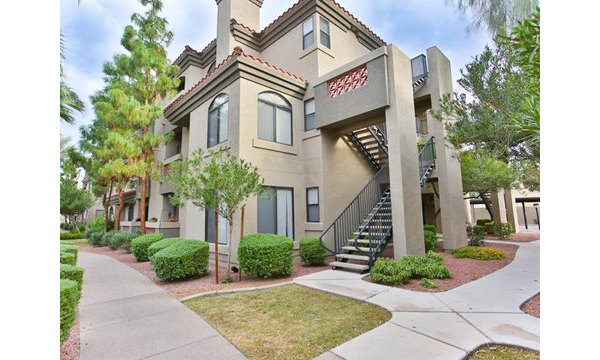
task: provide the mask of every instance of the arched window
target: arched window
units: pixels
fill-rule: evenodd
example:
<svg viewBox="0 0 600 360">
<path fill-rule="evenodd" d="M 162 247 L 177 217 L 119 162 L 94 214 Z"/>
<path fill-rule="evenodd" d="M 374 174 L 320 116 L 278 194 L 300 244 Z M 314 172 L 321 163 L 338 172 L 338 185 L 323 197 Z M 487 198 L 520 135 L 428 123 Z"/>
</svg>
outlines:
<svg viewBox="0 0 600 360">
<path fill-rule="evenodd" d="M 228 95 L 222 93 L 215 98 L 209 108 L 208 117 L 208 142 L 207 147 L 211 147 L 227 140 L 228 138 Z"/>
<path fill-rule="evenodd" d="M 279 94 L 272 92 L 264 92 L 258 95 L 258 137 L 261 139 L 285 144 L 292 145 L 292 108 L 289 102 Z"/>
</svg>

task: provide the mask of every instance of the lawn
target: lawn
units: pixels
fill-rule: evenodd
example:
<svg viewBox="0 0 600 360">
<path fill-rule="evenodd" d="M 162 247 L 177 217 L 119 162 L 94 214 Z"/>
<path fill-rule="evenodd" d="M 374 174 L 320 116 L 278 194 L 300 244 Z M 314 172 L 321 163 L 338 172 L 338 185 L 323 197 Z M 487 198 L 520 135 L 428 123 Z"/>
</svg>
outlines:
<svg viewBox="0 0 600 360">
<path fill-rule="evenodd" d="M 200 315 L 246 355 L 250 359 L 310 359 L 388 321 L 391 316 L 384 308 L 351 299 L 295 285 L 289 285 L 262 290 L 207 297 L 189 301 L 184 304 Z"/>
<path fill-rule="evenodd" d="M 491 345 L 489 346 L 485 346 L 478 350 L 470 356 L 469 355 L 468 360 L 511 360 L 515 359 L 524 360 L 540 360 L 540 353 L 536 351 L 515 347 L 500 345 Z"/>
</svg>

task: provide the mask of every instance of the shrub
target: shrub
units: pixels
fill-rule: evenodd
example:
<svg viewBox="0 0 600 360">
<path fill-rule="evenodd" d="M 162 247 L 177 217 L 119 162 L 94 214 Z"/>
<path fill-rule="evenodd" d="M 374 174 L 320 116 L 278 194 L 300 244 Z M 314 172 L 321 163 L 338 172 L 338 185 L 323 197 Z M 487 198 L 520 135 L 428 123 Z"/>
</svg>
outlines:
<svg viewBox="0 0 600 360">
<path fill-rule="evenodd" d="M 423 287 L 429 289 L 434 289 L 438 287 L 436 283 L 426 278 L 424 278 L 420 280 L 419 284 Z"/>
<path fill-rule="evenodd" d="M 77 304 L 79 297 L 79 286 L 77 282 L 69 279 L 61 279 L 60 282 L 60 342 L 61 344 L 69 337 L 71 328 L 75 318 Z"/>
<path fill-rule="evenodd" d="M 495 223 L 494 233 L 495 235 L 500 237 L 500 238 L 504 239 L 514 232 L 514 229 L 511 223 Z"/>
<path fill-rule="evenodd" d="M 102 239 L 104 234 L 103 230 L 99 230 L 89 233 L 88 239 L 88 242 L 93 246 L 97 247 L 102 246 Z"/>
<path fill-rule="evenodd" d="M 324 265 L 325 253 L 325 248 L 321 244 L 320 239 L 315 237 L 310 238 L 306 238 L 301 240 L 299 244 L 299 253 L 301 260 L 304 264 L 311 265 Z"/>
<path fill-rule="evenodd" d="M 160 233 L 151 233 L 134 238 L 131 242 L 131 250 L 134 256 L 138 262 L 149 261 L 148 249 L 153 243 L 158 241 L 162 239 L 163 235 Z"/>
<path fill-rule="evenodd" d="M 486 231 L 485 227 L 480 225 L 470 226 L 471 225 L 467 226 L 468 244 L 470 246 L 482 246 Z"/>
<path fill-rule="evenodd" d="M 68 279 L 77 282 L 78 286 L 78 290 L 81 291 L 82 286 L 84 269 L 80 267 L 72 265 L 66 264 L 60 264 L 60 279 Z"/>
<path fill-rule="evenodd" d="M 99 231 L 104 232 L 104 216 L 100 216 L 98 217 L 97 217 L 88 224 L 86 230 L 89 239 L 90 233 Z M 112 227 L 108 227 L 109 229 Z"/>
<path fill-rule="evenodd" d="M 118 244 L 117 248 L 125 249 L 128 253 L 131 252 L 131 244 L 132 240 L 140 236 L 138 230 L 133 231 L 135 232 L 118 232 L 112 239 L 113 243 Z"/>
<path fill-rule="evenodd" d="M 150 258 L 155 254 L 160 251 L 172 245 L 177 242 L 179 242 L 183 239 L 177 238 L 167 238 L 155 242 L 150 245 L 148 249 L 148 257 Z"/>
<path fill-rule="evenodd" d="M 162 279 L 169 281 L 207 274 L 208 273 L 209 247 L 208 243 L 204 241 L 192 240 L 183 240 L 179 239 L 170 245 L 155 253 L 150 259 L 153 268 L 157 276 Z"/>
<path fill-rule="evenodd" d="M 400 262 L 400 265 L 409 273 L 411 278 L 419 277 L 423 277 L 431 279 L 438 279 L 451 278 L 452 275 L 447 267 L 443 263 L 443 257 L 440 261 L 440 255 L 432 252 L 429 252 L 427 256 L 423 257 L 413 256 L 404 256 Z"/>
<path fill-rule="evenodd" d="M 60 255 L 60 263 L 63 264 L 75 265 L 76 263 L 75 255 L 72 253 L 61 252 Z"/>
<path fill-rule="evenodd" d="M 69 240 L 60 240 L 60 244 L 63 245 L 63 244 L 70 245 L 75 245 L 73 241 Z"/>
<path fill-rule="evenodd" d="M 118 232 L 114 230 L 110 230 L 102 235 L 101 243 L 100 241 L 101 246 L 109 246 L 111 242 L 112 238 L 112 237 Z"/>
<path fill-rule="evenodd" d="M 75 261 L 76 263 L 78 256 L 78 251 L 79 249 L 77 245 L 71 244 L 61 244 L 60 247 L 60 252 L 68 253 L 72 253 L 74 255 Z"/>
<path fill-rule="evenodd" d="M 504 258 L 505 256 L 503 252 L 499 250 L 488 247 L 471 247 L 467 246 L 467 247 L 458 248 L 458 249 L 451 250 L 451 253 L 454 258 L 467 258 L 479 260 L 494 260 Z"/>
<path fill-rule="evenodd" d="M 240 268 L 251 275 L 267 279 L 277 275 L 288 276 L 291 272 L 293 267 L 292 263 L 293 241 L 285 236 L 272 234 L 253 234 L 244 237 L 240 243 L 238 250 L 238 257 L 240 264 Z"/>
<path fill-rule="evenodd" d="M 60 233 L 60 239 L 62 240 L 77 239 L 81 239 L 85 238 L 85 234 L 80 232 L 69 232 L 67 233 Z"/>
<path fill-rule="evenodd" d="M 495 234 L 495 232 L 496 224 L 493 222 L 489 222 L 484 224 L 486 232 L 486 233 L 491 235 Z"/>
<path fill-rule="evenodd" d="M 427 258 L 432 261 L 440 263 L 443 263 L 443 256 L 440 254 L 433 251 L 428 251 L 426 255 Z"/>
<path fill-rule="evenodd" d="M 427 230 L 424 233 L 425 251 L 428 252 L 432 250 L 436 247 L 437 247 L 437 234 L 438 233 Z"/>
<path fill-rule="evenodd" d="M 408 282 L 411 277 L 411 273 L 401 266 L 400 263 L 390 258 L 378 258 L 370 271 L 370 277 L 373 282 L 388 285 L 396 285 Z"/>
<path fill-rule="evenodd" d="M 429 231 L 433 232 L 437 234 L 437 229 L 435 225 L 424 225 L 424 231 Z"/>
<path fill-rule="evenodd" d="M 491 219 L 481 218 L 476 220 L 476 225 L 482 226 L 485 226 L 485 224 L 493 222 Z"/>
</svg>

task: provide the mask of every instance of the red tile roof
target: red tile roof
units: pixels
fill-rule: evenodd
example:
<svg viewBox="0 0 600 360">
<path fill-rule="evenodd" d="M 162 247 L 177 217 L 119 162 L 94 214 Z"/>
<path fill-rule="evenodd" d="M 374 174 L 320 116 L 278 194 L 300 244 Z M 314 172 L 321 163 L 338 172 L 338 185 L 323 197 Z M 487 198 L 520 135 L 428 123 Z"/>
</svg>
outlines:
<svg viewBox="0 0 600 360">
<path fill-rule="evenodd" d="M 192 91 L 202 84 L 208 79 L 218 72 L 222 69 L 224 65 L 234 58 L 241 56 L 242 57 L 250 59 L 259 64 L 277 71 L 287 76 L 305 83 L 308 84 L 308 82 L 300 77 L 282 69 L 263 60 L 246 53 L 239 47 L 236 47 L 232 53 L 219 64 L 210 72 L 208 73 L 199 81 L 183 94 L 181 95 L 167 106 L 164 110 L 165 113 L 184 100 Z"/>
<path fill-rule="evenodd" d="M 179 61 L 187 54 L 192 54 L 194 53 L 198 55 L 202 55 L 205 51 L 215 43 L 216 43 L 216 39 L 214 39 L 210 42 L 199 52 L 188 45 L 185 45 L 184 49 L 182 52 L 176 59 L 173 63 L 177 63 Z"/>
</svg>

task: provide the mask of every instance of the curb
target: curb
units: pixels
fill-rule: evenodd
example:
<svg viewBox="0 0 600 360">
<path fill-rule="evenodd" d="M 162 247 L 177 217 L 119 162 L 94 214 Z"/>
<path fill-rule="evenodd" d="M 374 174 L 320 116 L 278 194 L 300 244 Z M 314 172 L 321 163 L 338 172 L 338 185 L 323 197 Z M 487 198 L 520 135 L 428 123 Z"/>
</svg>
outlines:
<svg viewBox="0 0 600 360">
<path fill-rule="evenodd" d="M 265 289 L 283 286 L 290 285 L 294 284 L 294 280 L 285 282 L 273 284 L 254 287 L 220 290 L 215 290 L 207 292 L 192 295 L 179 299 L 180 302 L 183 302 L 191 300 L 210 296 L 223 295 L 227 294 L 245 292 Z"/>
</svg>

